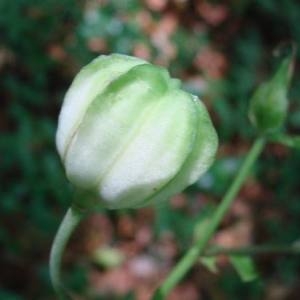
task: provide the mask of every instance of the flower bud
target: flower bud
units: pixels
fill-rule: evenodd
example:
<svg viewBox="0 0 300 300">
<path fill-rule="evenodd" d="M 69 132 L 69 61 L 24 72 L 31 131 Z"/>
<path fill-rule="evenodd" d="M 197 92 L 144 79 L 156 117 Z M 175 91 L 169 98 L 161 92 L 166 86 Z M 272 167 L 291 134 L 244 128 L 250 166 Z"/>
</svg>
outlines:
<svg viewBox="0 0 300 300">
<path fill-rule="evenodd" d="M 217 135 L 204 105 L 194 96 L 180 89 L 180 81 L 171 78 L 165 69 L 148 63 L 140 59 L 123 55 L 114 54 L 107 56 L 100 56 L 82 69 L 75 79 L 65 97 L 59 120 L 56 138 L 57 148 L 66 170 L 67 177 L 76 186 L 82 189 L 97 192 L 100 200 L 109 208 L 136 207 L 167 199 L 196 181 L 200 175 L 208 169 L 212 162 L 217 148 Z"/>
<path fill-rule="evenodd" d="M 292 72 L 292 55 L 283 60 L 279 68 L 271 80 L 259 86 L 250 101 L 249 114 L 250 121 L 261 133 L 268 133 L 279 129 L 283 124 L 287 115 L 288 103 L 287 94 Z"/>
</svg>

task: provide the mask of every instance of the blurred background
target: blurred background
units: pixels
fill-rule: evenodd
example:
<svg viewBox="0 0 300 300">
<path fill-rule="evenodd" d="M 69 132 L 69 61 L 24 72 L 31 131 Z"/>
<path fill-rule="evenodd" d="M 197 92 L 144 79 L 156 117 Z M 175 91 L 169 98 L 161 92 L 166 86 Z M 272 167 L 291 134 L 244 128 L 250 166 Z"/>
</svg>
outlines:
<svg viewBox="0 0 300 300">
<path fill-rule="evenodd" d="M 57 228 L 72 198 L 72 188 L 67 181 L 54 144 L 57 119 L 65 92 L 79 69 L 100 54 L 115 52 L 138 56 L 157 64 L 167 67 L 172 75 L 183 80 L 185 89 L 197 94 L 206 103 L 218 132 L 220 144 L 217 160 L 211 170 L 190 188 L 163 205 L 135 210 L 105 211 L 94 214 L 84 221 L 73 236 L 64 257 L 64 282 L 74 293 L 74 299 L 131 299 L 146 300 L 199 233 L 194 227 L 195 222 L 208 216 L 221 199 L 255 136 L 247 117 L 248 100 L 257 85 L 271 75 L 280 61 L 273 53 L 278 46 L 291 40 L 300 46 L 300 3 L 296 0 L 275 1 L 269 0 L 219 1 L 197 0 L 105 0 L 84 1 L 60 0 L 0 0 L 0 7 L 0 154 L 0 299 L 14 300 L 31 299 L 56 299 L 49 282 L 48 267 L 49 250 Z M 230 212 L 224 220 L 213 242 L 227 247 L 237 247 L 256 244 L 271 244 L 288 245 L 300 239 L 300 187 L 299 182 L 300 152 L 277 144 L 269 144 L 239 194 Z M 217 272 L 211 272 L 199 262 L 188 274 L 170 296 L 170 300 L 241 300 L 253 299 L 280 300 L 298 299 L 300 291 L 300 256 L 274 255 L 255 256 L 254 261 L 259 276 L 251 282 L 243 282 L 227 257 L 222 255 L 217 258 Z M 296 69 L 289 95 L 290 109 L 286 128 L 289 133 L 300 134 L 300 88 L 299 65 Z"/>
</svg>

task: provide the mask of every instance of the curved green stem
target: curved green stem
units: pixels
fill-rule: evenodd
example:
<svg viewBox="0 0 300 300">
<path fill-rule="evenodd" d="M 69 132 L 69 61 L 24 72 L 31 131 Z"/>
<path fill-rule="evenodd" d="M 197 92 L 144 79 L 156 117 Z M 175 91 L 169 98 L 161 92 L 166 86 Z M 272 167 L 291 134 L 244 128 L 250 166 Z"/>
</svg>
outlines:
<svg viewBox="0 0 300 300">
<path fill-rule="evenodd" d="M 69 298 L 62 284 L 61 279 L 61 262 L 63 253 L 67 243 L 72 233 L 76 227 L 82 219 L 85 213 L 73 207 L 70 207 L 67 212 L 58 230 L 51 248 L 50 257 L 50 276 L 53 287 L 57 294 L 59 299 L 64 300 Z"/>
<path fill-rule="evenodd" d="M 206 246 L 227 212 L 241 187 L 247 177 L 252 166 L 257 159 L 265 144 L 264 138 L 257 138 L 247 155 L 237 175 L 213 215 L 211 220 L 207 226 L 205 232 L 194 245 L 182 258 L 172 271 L 159 289 L 155 293 L 153 297 L 154 300 L 164 299 L 175 286 L 183 277 L 203 252 Z"/>
</svg>

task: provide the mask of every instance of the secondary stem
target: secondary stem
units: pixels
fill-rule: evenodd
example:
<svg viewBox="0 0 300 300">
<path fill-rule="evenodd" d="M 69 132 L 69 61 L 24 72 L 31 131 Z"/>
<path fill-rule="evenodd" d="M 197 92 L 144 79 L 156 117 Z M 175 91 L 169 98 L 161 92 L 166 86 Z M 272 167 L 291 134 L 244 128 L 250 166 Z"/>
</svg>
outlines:
<svg viewBox="0 0 300 300">
<path fill-rule="evenodd" d="M 53 287 L 57 294 L 59 299 L 64 300 L 69 298 L 62 284 L 61 277 L 61 262 L 63 253 L 67 243 L 72 233 L 81 220 L 84 215 L 84 213 L 73 207 L 70 207 L 67 212 L 58 230 L 51 248 L 50 259 L 50 276 Z"/>
<path fill-rule="evenodd" d="M 153 299 L 157 300 L 164 299 L 175 286 L 183 277 L 203 252 L 207 244 L 219 225 L 230 207 L 242 185 L 247 177 L 252 166 L 257 159 L 265 144 L 265 140 L 262 138 L 257 138 L 247 155 L 238 173 L 212 217 L 211 222 L 207 226 L 205 232 L 183 257 L 171 272 L 160 288 L 155 293 Z"/>
<path fill-rule="evenodd" d="M 243 256 L 248 255 L 252 256 L 256 255 L 271 254 L 278 254 L 295 255 L 299 255 L 300 253 L 300 246 L 294 245 L 288 245 L 290 246 L 282 245 L 256 245 L 254 246 L 250 246 L 238 248 L 219 248 L 219 247 L 208 249 L 202 255 L 208 257 L 206 256 L 227 255 L 238 255 Z"/>
</svg>

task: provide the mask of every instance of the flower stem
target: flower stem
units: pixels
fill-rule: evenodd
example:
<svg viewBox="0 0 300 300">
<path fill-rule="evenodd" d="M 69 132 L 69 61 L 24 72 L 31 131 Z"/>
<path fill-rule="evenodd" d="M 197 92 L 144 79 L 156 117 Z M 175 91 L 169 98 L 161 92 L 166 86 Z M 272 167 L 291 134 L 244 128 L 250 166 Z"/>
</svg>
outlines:
<svg viewBox="0 0 300 300">
<path fill-rule="evenodd" d="M 291 255 L 299 255 L 300 253 L 300 245 L 253 245 L 255 246 L 250 246 L 238 248 L 226 248 L 218 247 L 208 248 L 203 254 L 203 256 L 209 257 L 207 256 L 226 255 L 235 255 L 242 256 L 249 255 L 251 256 L 268 254 Z"/>
<path fill-rule="evenodd" d="M 65 289 L 62 284 L 61 279 L 61 262 L 63 253 L 67 243 L 72 233 L 75 229 L 84 216 L 83 212 L 71 206 L 67 211 L 63 220 L 58 230 L 53 243 L 50 254 L 50 276 L 53 287 L 56 292 L 59 299 L 62 300 L 70 299 Z"/>
<path fill-rule="evenodd" d="M 257 138 L 244 160 L 242 165 L 239 170 L 237 175 L 213 215 L 211 220 L 207 226 L 205 232 L 181 259 L 158 290 L 154 293 L 153 299 L 156 300 L 164 299 L 175 286 L 183 277 L 195 262 L 201 254 L 202 255 L 208 242 L 214 233 L 233 202 L 237 194 L 248 175 L 252 166 L 257 159 L 265 144 L 264 138 Z"/>
</svg>

